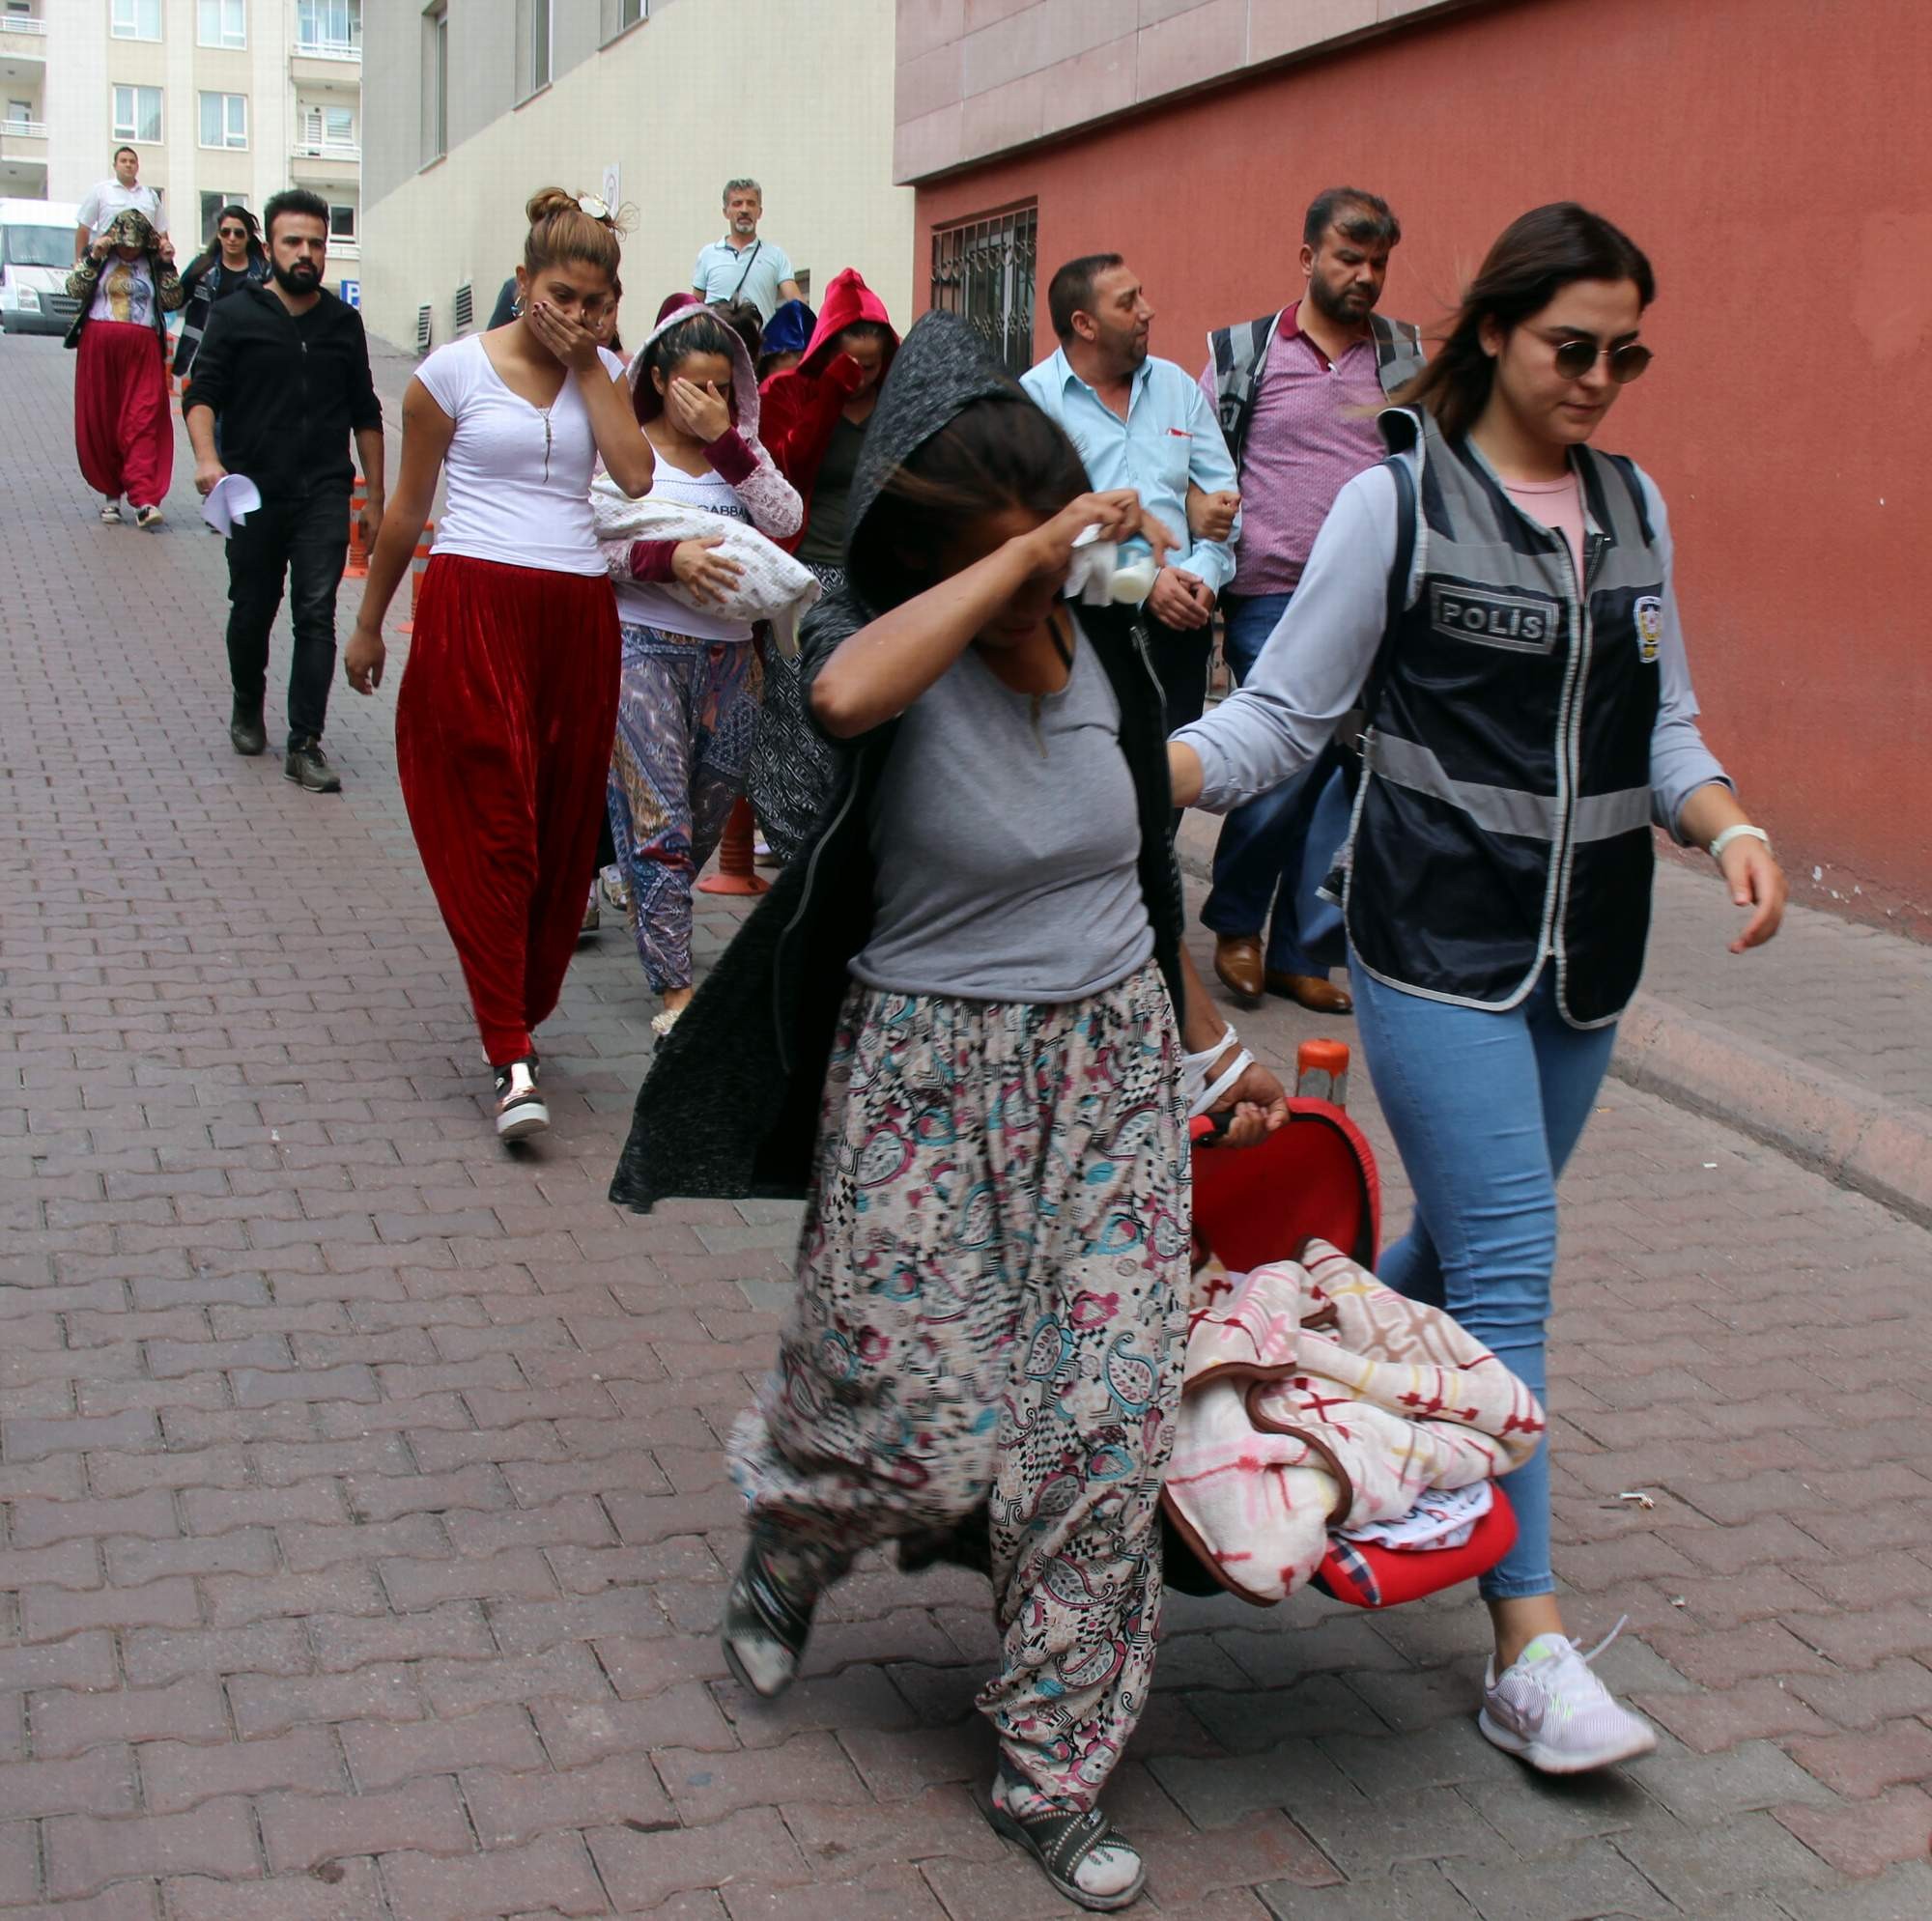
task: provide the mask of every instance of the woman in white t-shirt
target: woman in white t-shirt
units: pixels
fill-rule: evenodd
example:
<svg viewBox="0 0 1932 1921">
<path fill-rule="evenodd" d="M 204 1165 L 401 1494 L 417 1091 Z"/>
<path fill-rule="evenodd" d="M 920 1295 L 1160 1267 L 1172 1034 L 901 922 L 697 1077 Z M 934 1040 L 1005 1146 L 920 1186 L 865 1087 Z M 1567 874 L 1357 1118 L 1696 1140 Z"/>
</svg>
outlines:
<svg viewBox="0 0 1932 1921">
<path fill-rule="evenodd" d="M 440 471 L 447 479 L 445 506 L 422 586 L 397 714 L 398 775 L 420 855 L 461 962 L 496 1084 L 497 1135 L 515 1141 L 548 1127 L 531 1031 L 554 1009 L 575 943 L 594 864 L 618 688 L 618 626 L 611 583 L 594 536 L 588 495 L 596 459 L 632 497 L 650 490 L 653 457 L 631 410 L 619 361 L 598 344 L 609 333 L 619 257 L 618 229 L 604 203 L 551 187 L 533 196 L 519 286 L 520 317 L 504 327 L 448 344 L 427 357 L 406 391 L 400 480 L 381 530 L 344 670 L 352 687 L 366 695 L 381 682 L 385 655 L 381 623 L 426 523 Z"/>
<path fill-rule="evenodd" d="M 647 977 L 664 1003 L 652 1026 L 664 1034 L 692 997 L 691 890 L 718 843 L 742 787 L 760 699 L 752 624 L 718 604 L 742 572 L 713 538 L 678 540 L 604 539 L 602 545 L 616 584 L 622 641 L 621 693 L 609 787 L 609 810 L 616 857 L 627 886 L 631 924 Z M 738 334 L 704 305 L 690 298 L 668 305 L 628 370 L 635 409 L 655 458 L 653 499 L 718 514 L 782 539 L 803 524 L 801 498 L 757 439 L 759 394 L 750 355 Z"/>
</svg>

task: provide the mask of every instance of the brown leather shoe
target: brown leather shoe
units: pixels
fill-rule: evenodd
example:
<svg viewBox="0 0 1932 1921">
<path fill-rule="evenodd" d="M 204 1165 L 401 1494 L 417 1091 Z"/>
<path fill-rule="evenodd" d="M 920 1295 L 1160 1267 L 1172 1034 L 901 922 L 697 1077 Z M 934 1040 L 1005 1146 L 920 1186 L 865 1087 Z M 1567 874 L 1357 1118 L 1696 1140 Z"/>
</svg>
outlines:
<svg viewBox="0 0 1932 1921">
<path fill-rule="evenodd" d="M 1262 943 L 1258 935 L 1217 936 L 1213 963 L 1216 975 L 1231 992 L 1250 1002 L 1258 1002 L 1264 993 L 1264 970 Z"/>
<path fill-rule="evenodd" d="M 1302 975 L 1268 970 L 1265 975 L 1265 986 L 1268 993 L 1291 999 L 1309 1010 L 1321 1014 L 1345 1015 L 1353 1013 L 1353 1003 L 1350 993 L 1321 976 Z"/>
</svg>

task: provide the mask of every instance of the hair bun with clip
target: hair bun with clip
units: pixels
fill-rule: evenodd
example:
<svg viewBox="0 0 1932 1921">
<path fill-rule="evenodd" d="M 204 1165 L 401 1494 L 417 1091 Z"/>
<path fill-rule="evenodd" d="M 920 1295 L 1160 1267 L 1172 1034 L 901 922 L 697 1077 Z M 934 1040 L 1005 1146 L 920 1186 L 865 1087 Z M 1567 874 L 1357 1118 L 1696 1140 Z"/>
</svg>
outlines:
<svg viewBox="0 0 1932 1921">
<path fill-rule="evenodd" d="M 578 196 L 576 203 L 582 212 L 596 220 L 608 222 L 611 219 L 611 209 L 601 197 L 586 194 Z"/>
</svg>

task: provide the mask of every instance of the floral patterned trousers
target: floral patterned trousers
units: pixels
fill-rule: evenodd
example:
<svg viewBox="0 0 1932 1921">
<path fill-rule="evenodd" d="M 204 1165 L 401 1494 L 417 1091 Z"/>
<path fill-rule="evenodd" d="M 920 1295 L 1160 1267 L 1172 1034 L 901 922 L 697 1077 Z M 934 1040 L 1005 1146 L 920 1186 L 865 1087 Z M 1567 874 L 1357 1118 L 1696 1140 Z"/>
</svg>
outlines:
<svg viewBox="0 0 1932 1921">
<path fill-rule="evenodd" d="M 608 785 L 608 809 L 614 847 L 630 894 L 632 930 L 650 986 L 656 991 L 692 985 L 692 890 L 718 845 L 742 785 L 758 708 L 760 664 L 751 641 L 707 642 L 627 622 L 622 627 L 620 699 Z"/>
<path fill-rule="evenodd" d="M 1066 1004 L 1000 1003 L 852 989 L 827 1074 L 817 1162 L 798 1262 L 798 1290 L 775 1370 L 731 1437 L 732 1467 L 760 1540 L 817 1586 L 833 1581 L 867 1545 L 951 1528 L 985 1509 L 1003 1670 L 980 1694 L 1011 1769 L 1051 1799 L 1085 1809 L 1118 1760 L 1148 1697 L 1162 1594 L 1158 1499 L 1180 1391 L 1189 1263 L 1189 1162 L 1175 1021 L 1162 976 L 1151 962 L 1111 990 Z"/>
</svg>

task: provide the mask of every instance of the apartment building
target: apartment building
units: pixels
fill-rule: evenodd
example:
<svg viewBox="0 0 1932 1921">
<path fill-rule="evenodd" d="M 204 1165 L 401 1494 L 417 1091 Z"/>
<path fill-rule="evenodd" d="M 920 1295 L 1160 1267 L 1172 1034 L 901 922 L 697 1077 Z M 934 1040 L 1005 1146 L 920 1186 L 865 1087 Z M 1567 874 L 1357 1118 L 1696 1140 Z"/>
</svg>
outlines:
<svg viewBox="0 0 1932 1921">
<path fill-rule="evenodd" d="M 526 198 L 547 184 L 598 194 L 635 209 L 637 224 L 624 247 L 624 337 L 643 331 L 666 293 L 688 286 L 697 250 L 722 236 L 722 185 L 735 176 L 760 180 L 766 208 L 761 233 L 783 247 L 806 283 L 820 291 L 839 268 L 856 265 L 898 315 L 911 297 L 912 191 L 893 183 L 894 0 L 385 0 L 366 10 L 364 246 L 384 267 L 365 305 L 371 328 L 396 342 L 434 345 L 483 324 L 522 247 Z"/>
<path fill-rule="evenodd" d="M 166 218 L 183 260 L 210 235 L 219 206 L 237 200 L 259 211 L 272 194 L 293 184 L 313 188 L 330 205 L 330 285 L 361 297 L 361 47 L 363 0 L 0 0 L 0 196 L 73 202 L 110 172 L 113 149 L 128 143 L 141 155 L 141 179 L 160 194 Z"/>
</svg>

